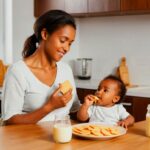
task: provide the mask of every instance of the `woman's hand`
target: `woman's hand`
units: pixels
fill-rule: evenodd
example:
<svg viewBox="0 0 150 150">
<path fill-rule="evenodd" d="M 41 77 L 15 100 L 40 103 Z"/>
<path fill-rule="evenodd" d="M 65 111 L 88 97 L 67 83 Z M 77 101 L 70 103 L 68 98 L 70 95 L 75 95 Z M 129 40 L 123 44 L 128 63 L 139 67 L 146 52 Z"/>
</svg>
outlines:
<svg viewBox="0 0 150 150">
<path fill-rule="evenodd" d="M 66 106 L 66 105 L 72 98 L 72 90 L 71 89 L 66 93 L 63 95 L 60 93 L 60 86 L 57 90 L 56 88 L 56 92 L 55 90 L 54 92 L 50 97 L 46 104 L 46 107 L 49 111 L 50 109 L 48 108 L 52 108 L 54 110 L 58 108 L 60 108 Z"/>
</svg>

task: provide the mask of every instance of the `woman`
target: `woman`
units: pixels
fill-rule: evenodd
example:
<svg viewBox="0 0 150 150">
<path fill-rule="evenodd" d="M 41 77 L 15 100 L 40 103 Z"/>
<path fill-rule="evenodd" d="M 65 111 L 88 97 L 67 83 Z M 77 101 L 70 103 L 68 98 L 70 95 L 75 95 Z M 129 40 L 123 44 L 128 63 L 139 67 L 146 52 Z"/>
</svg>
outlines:
<svg viewBox="0 0 150 150">
<path fill-rule="evenodd" d="M 71 45 L 75 38 L 76 28 L 75 21 L 70 15 L 63 11 L 57 10 L 52 10 L 44 14 L 37 19 L 34 25 L 34 34 L 27 39 L 24 46 L 23 53 L 23 60 L 18 61 L 10 67 L 7 73 L 4 83 L 2 105 L 2 117 L 6 124 L 32 124 L 36 123 L 40 121 L 47 121 L 54 120 L 55 114 L 60 115 L 64 115 L 69 114 L 70 110 L 75 112 L 79 106 L 79 102 L 77 97 L 75 85 L 72 72 L 69 66 L 65 63 L 59 62 L 63 57 L 69 50 Z M 59 84 L 65 81 L 65 80 L 69 80 L 73 86 L 73 90 L 70 91 L 63 95 L 60 94 L 60 89 Z"/>
</svg>

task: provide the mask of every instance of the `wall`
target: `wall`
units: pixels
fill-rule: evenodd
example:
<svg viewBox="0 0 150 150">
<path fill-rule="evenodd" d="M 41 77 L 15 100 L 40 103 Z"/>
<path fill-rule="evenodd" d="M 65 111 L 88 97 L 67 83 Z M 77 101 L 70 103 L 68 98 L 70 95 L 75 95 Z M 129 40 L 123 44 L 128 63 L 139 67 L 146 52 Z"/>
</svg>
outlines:
<svg viewBox="0 0 150 150">
<path fill-rule="evenodd" d="M 12 0 L 0 0 L 0 60 L 1 58 L 4 62 L 5 63 L 9 64 L 12 63 L 12 43 L 13 45 L 12 38 Z"/>
<path fill-rule="evenodd" d="M 127 63 L 129 68 L 130 78 L 133 84 L 150 84 L 150 31 L 150 15 L 137 15 L 135 16 L 118 16 L 108 17 L 86 18 L 76 19 L 78 28 L 77 29 L 77 34 L 76 39 L 71 48 L 71 51 L 65 56 L 63 60 L 69 63 L 73 67 L 74 60 L 78 57 L 89 57 L 93 58 L 93 62 L 92 79 L 100 79 L 109 74 L 113 72 L 119 64 L 120 59 L 123 55 L 127 57 Z M 14 62 L 20 59 L 24 41 L 29 35 L 33 33 L 32 27 L 35 20 L 33 13 L 33 0 L 13 0 L 13 54 Z"/>
<path fill-rule="evenodd" d="M 80 57 L 89 57 L 93 58 L 93 65 L 92 78 L 96 79 L 100 78 L 100 79 L 109 74 L 114 72 L 114 71 L 119 64 L 121 56 L 126 56 L 127 60 L 128 68 L 129 66 L 130 79 L 133 84 L 150 84 L 150 15 L 137 15 L 135 16 L 117 16 L 109 17 L 87 18 L 82 18 L 79 23 L 80 25 L 80 49 L 79 53 Z"/>
<path fill-rule="evenodd" d="M 0 0 L 0 59 L 3 59 L 4 58 L 3 53 L 3 18 L 2 20 L 3 16 L 3 2 L 4 1 Z"/>
<path fill-rule="evenodd" d="M 23 47 L 24 42 L 29 35 L 33 34 L 33 24 L 35 20 L 34 16 L 33 15 L 33 0 L 13 0 L 13 63 L 21 58 L 21 54 Z"/>
</svg>

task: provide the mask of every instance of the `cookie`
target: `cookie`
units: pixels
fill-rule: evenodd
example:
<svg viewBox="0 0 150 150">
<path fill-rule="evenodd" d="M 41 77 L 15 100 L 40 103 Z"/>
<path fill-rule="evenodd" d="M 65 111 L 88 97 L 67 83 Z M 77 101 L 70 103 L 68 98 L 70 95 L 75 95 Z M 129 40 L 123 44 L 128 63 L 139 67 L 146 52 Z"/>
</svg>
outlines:
<svg viewBox="0 0 150 150">
<path fill-rule="evenodd" d="M 64 81 L 66 82 L 61 83 L 60 87 L 61 85 L 60 90 L 62 94 L 63 94 L 67 93 L 70 89 L 74 89 L 73 88 L 69 80 Z"/>
<path fill-rule="evenodd" d="M 94 103 L 97 103 L 99 99 L 97 96 L 93 95 L 93 99 Z"/>
</svg>

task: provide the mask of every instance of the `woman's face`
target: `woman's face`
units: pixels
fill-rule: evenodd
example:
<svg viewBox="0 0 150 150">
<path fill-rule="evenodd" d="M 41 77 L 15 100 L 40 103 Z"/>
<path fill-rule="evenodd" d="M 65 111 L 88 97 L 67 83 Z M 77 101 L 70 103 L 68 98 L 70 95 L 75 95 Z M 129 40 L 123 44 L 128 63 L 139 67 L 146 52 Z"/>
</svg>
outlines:
<svg viewBox="0 0 150 150">
<path fill-rule="evenodd" d="M 107 107 L 115 105 L 113 104 L 119 101 L 118 100 L 120 99 L 120 96 L 118 96 L 119 88 L 117 82 L 107 79 L 109 80 L 106 80 L 102 81 L 98 89 L 98 90 L 95 95 L 99 98 L 99 100 L 97 104 L 101 106 L 105 106 Z"/>
<path fill-rule="evenodd" d="M 44 42 L 43 46 L 45 54 L 49 61 L 56 61 L 56 62 L 60 60 L 70 49 L 70 47 L 75 38 L 75 36 L 76 30 L 70 25 L 66 25 L 62 27 L 61 27 L 53 33 L 51 35 L 47 34 L 47 37 Z"/>
</svg>

